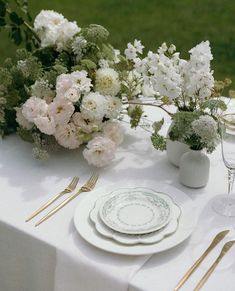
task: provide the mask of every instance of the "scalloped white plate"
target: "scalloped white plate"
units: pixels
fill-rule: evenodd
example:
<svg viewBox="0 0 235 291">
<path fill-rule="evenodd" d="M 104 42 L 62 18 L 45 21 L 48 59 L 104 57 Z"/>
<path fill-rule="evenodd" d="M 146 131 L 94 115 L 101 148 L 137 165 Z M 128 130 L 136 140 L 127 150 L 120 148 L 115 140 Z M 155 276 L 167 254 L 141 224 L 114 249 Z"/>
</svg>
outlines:
<svg viewBox="0 0 235 291">
<path fill-rule="evenodd" d="M 167 184 L 160 184 L 150 180 L 145 180 L 141 181 L 138 181 L 138 186 L 143 187 L 148 187 L 154 189 L 159 192 L 167 193 L 181 209 L 181 215 L 179 221 L 178 229 L 171 235 L 165 238 L 159 242 L 147 245 L 144 244 L 128 245 L 121 244 L 98 233 L 93 223 L 89 218 L 89 214 L 94 205 L 95 201 L 100 197 L 109 193 L 119 188 L 119 185 L 113 184 L 98 188 L 87 194 L 87 196 L 81 201 L 79 203 L 75 211 L 74 218 L 74 225 L 80 236 L 90 244 L 100 249 L 113 253 L 127 255 L 143 255 L 162 252 L 171 248 L 179 244 L 189 237 L 196 225 L 198 217 L 194 202 L 183 192 L 172 186 Z M 125 183 L 124 187 L 136 187 L 137 181 L 129 182 Z"/>
<path fill-rule="evenodd" d="M 110 196 L 113 196 L 113 191 L 112 193 L 102 197 L 98 198 L 93 209 L 91 210 L 90 214 L 90 218 L 93 222 L 98 232 L 102 235 L 106 237 L 111 238 L 116 241 L 120 243 L 128 245 L 141 244 L 150 244 L 155 243 L 161 241 L 163 238 L 172 234 L 177 230 L 178 226 L 178 220 L 180 216 L 181 212 L 179 206 L 174 203 L 171 198 L 169 198 L 171 202 L 171 218 L 168 224 L 163 228 L 157 231 L 151 233 L 138 235 L 133 235 L 121 233 L 113 230 L 108 227 L 104 224 L 100 218 L 99 214 L 100 206 L 104 204 L 104 200 L 105 202 Z M 167 194 L 159 193 L 147 188 L 137 188 L 144 191 L 151 191 L 157 198 L 161 194 L 165 195 Z M 131 190 L 133 189 L 128 189 Z"/>
</svg>

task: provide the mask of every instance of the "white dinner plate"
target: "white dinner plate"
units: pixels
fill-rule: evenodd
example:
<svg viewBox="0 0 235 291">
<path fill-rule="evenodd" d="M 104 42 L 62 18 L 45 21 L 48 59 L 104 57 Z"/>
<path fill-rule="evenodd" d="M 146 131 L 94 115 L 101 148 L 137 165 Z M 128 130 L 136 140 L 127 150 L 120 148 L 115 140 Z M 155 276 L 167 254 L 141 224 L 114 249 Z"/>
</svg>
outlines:
<svg viewBox="0 0 235 291">
<path fill-rule="evenodd" d="M 190 236 L 196 225 L 197 221 L 197 217 L 196 208 L 192 200 L 183 192 L 167 184 L 160 184 L 145 180 L 146 181 L 138 181 L 138 186 L 141 187 L 145 187 L 153 189 L 159 192 L 167 193 L 175 202 L 181 209 L 181 215 L 178 228 L 175 233 L 161 241 L 150 245 L 145 245 L 141 244 L 137 245 L 126 245 L 120 244 L 111 239 L 106 238 L 99 234 L 95 228 L 93 223 L 89 218 L 89 214 L 96 200 L 100 197 L 113 191 L 119 188 L 117 184 L 108 185 L 104 187 L 95 189 L 86 196 L 78 205 L 75 211 L 74 220 L 75 227 L 82 238 L 92 245 L 100 249 L 113 253 L 127 255 L 143 255 L 161 252 L 171 248 L 179 244 Z M 124 187 L 136 187 L 137 181 L 132 181 L 134 182 L 125 183 Z"/>
<path fill-rule="evenodd" d="M 146 234 L 136 235 L 124 234 L 113 230 L 106 226 L 102 221 L 99 215 L 99 211 L 100 207 L 103 203 L 103 200 L 107 200 L 107 196 L 113 195 L 109 194 L 98 198 L 93 208 L 90 213 L 90 218 L 93 222 L 95 226 L 97 231 L 102 235 L 106 237 L 111 238 L 116 241 L 120 243 L 128 245 L 141 244 L 150 244 L 158 242 L 168 236 L 172 234 L 177 230 L 178 226 L 178 222 L 181 212 L 180 207 L 175 204 L 172 200 L 171 211 L 172 212 L 170 222 L 163 228 L 157 231 L 150 233 Z M 146 190 L 151 191 L 157 195 L 160 194 L 150 189 Z M 143 189 L 147 188 L 140 188 Z"/>
<path fill-rule="evenodd" d="M 101 220 L 110 228 L 118 232 L 128 234 L 144 234 L 156 231 L 166 226 L 170 220 L 171 216 L 171 207 L 173 203 L 172 199 L 164 193 L 158 193 L 149 188 L 138 187 L 134 188 L 121 188 L 107 195 L 100 207 L 99 212 Z"/>
</svg>

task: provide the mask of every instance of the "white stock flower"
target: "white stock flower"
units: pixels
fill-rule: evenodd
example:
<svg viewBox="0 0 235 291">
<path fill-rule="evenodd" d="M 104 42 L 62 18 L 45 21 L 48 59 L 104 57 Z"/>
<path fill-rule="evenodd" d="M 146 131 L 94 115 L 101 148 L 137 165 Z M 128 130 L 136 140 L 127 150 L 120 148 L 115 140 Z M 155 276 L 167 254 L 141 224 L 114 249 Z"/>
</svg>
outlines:
<svg viewBox="0 0 235 291">
<path fill-rule="evenodd" d="M 58 99 L 49 104 L 48 109 L 49 116 L 54 119 L 55 123 L 58 124 L 67 124 L 69 121 L 75 109 L 73 105 L 70 101 L 63 99 Z"/>
<path fill-rule="evenodd" d="M 86 149 L 83 152 L 83 154 L 88 163 L 97 167 L 102 167 L 110 164 L 110 163 L 115 156 L 115 153 L 116 147 L 114 142 L 108 138 L 99 136 L 96 137 L 88 142 Z"/>
<path fill-rule="evenodd" d="M 101 127 L 101 121 L 99 120 L 94 119 L 90 117 L 90 116 L 85 113 L 77 112 L 75 112 L 72 117 L 72 120 L 75 125 L 80 128 L 83 132 L 88 133 L 97 132 Z"/>
<path fill-rule="evenodd" d="M 108 121 L 110 122 L 106 122 L 103 127 L 103 135 L 108 138 L 112 140 L 116 145 L 116 146 L 120 145 L 123 141 L 124 137 L 124 131 L 122 126 L 117 122 Z"/>
<path fill-rule="evenodd" d="M 127 59 L 132 60 L 136 58 L 137 56 L 137 51 L 135 47 L 130 43 L 127 44 L 127 50 L 126 48 L 124 52 Z"/>
<path fill-rule="evenodd" d="M 106 115 L 108 108 L 108 104 L 107 100 L 104 96 L 97 92 L 91 92 L 83 98 L 81 106 L 81 112 L 86 114 L 91 118 L 95 119 L 102 120 L 105 115 Z"/>
<path fill-rule="evenodd" d="M 96 71 L 95 87 L 96 91 L 97 91 L 104 95 L 109 95 L 114 96 L 120 91 L 120 87 L 119 76 L 117 72 L 114 69 L 110 68 L 101 68 Z"/>
<path fill-rule="evenodd" d="M 78 130 L 76 126 L 72 123 L 67 123 L 69 124 L 63 124 L 56 127 L 55 136 L 56 139 L 58 143 L 62 146 L 66 148 L 73 149 L 75 149 L 79 147 L 81 143 L 78 138 Z"/>
<path fill-rule="evenodd" d="M 34 122 L 38 129 L 42 132 L 48 135 L 52 135 L 54 134 L 56 129 L 56 125 L 53 118 L 51 117 L 46 116 L 44 117 L 39 117 L 34 119 Z"/>
<path fill-rule="evenodd" d="M 23 104 L 22 111 L 23 116 L 29 121 L 34 123 L 34 119 L 38 117 L 45 116 L 47 115 L 48 106 L 45 100 L 43 100 L 34 96 L 32 96 Z"/>
<path fill-rule="evenodd" d="M 187 96 L 195 98 L 198 97 L 201 99 L 204 99 L 211 96 L 213 90 L 214 84 L 214 79 L 212 73 L 213 72 L 208 72 L 203 70 L 195 71 L 190 71 L 190 70 L 185 73 L 184 77 L 186 81 L 185 84 L 185 93 Z"/>
<path fill-rule="evenodd" d="M 134 46 L 136 49 L 137 53 L 142 54 L 143 52 L 144 46 L 142 45 L 140 40 L 136 40 L 136 38 L 134 42 Z"/>
<path fill-rule="evenodd" d="M 116 97 L 108 96 L 107 95 L 106 99 L 108 103 L 108 107 L 106 115 L 107 118 L 111 118 L 112 119 L 117 118 L 122 108 L 122 103 L 120 99 Z"/>
<path fill-rule="evenodd" d="M 28 130 L 29 130 L 33 127 L 33 123 L 29 122 L 24 116 L 22 113 L 22 108 L 17 108 L 19 107 L 15 108 L 16 112 L 16 120 L 19 125 Z"/>
<path fill-rule="evenodd" d="M 201 42 L 201 43 L 197 45 L 189 51 L 190 55 L 190 59 L 189 61 L 190 65 L 196 69 L 196 70 L 204 68 L 204 69 L 209 70 L 210 66 L 210 62 L 213 58 L 211 51 L 210 45 L 209 41 L 204 41 L 206 42 Z"/>
</svg>

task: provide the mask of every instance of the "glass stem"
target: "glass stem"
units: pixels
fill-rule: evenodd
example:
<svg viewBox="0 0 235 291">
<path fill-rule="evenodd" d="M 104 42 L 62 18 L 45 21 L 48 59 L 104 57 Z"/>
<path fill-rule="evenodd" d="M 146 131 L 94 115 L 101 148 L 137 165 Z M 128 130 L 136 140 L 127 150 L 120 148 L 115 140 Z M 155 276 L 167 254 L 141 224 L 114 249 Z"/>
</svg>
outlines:
<svg viewBox="0 0 235 291">
<path fill-rule="evenodd" d="M 232 191 L 235 177 L 235 170 L 229 169 L 228 170 L 228 193 L 229 195 Z"/>
</svg>

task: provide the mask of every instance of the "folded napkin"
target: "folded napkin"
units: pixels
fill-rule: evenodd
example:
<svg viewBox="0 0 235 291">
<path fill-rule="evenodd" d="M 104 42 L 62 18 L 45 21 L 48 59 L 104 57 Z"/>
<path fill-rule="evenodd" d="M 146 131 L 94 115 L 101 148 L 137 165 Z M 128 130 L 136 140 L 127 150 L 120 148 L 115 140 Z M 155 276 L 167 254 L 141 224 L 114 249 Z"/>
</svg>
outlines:
<svg viewBox="0 0 235 291">
<path fill-rule="evenodd" d="M 112 254 L 98 249 L 92 246 L 82 239 L 77 232 L 73 232 L 66 243 L 65 241 L 57 250 L 57 261 L 56 265 L 54 291 L 62 291 L 66 290 L 71 291 L 96 291 L 100 290 L 105 291 L 124 291 L 128 290 L 129 282 L 135 274 L 152 255 L 140 256 L 128 256 Z"/>
</svg>

